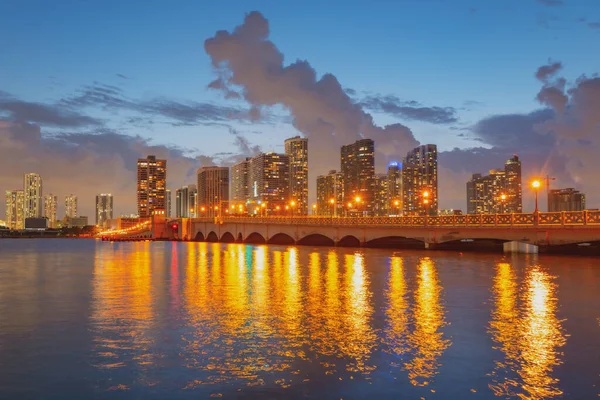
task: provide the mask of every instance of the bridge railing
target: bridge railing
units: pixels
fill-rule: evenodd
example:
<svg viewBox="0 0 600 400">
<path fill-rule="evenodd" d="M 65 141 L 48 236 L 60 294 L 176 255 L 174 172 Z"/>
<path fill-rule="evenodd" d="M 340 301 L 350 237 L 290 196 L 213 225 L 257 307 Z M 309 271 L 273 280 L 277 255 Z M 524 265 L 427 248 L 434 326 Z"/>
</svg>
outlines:
<svg viewBox="0 0 600 400">
<path fill-rule="evenodd" d="M 586 211 L 566 212 L 517 213 L 507 214 L 476 214 L 441 216 L 402 216 L 380 217 L 341 217 L 319 216 L 270 216 L 266 217 L 254 216 L 230 216 L 211 218 L 195 218 L 194 221 L 240 223 L 289 224 L 300 225 L 304 224 L 313 225 L 329 225 L 348 226 L 381 225 L 411 227 L 422 227 L 426 226 L 439 227 L 505 227 L 510 226 L 517 227 L 540 226 L 575 226 L 600 225 L 600 210 L 587 210 Z"/>
</svg>

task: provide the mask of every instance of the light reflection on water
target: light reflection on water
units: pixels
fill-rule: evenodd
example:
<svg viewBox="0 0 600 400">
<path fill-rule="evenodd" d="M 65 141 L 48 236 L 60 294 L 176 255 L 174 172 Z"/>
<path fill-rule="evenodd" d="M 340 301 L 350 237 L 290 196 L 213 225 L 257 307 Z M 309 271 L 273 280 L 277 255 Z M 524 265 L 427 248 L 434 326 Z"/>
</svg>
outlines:
<svg viewBox="0 0 600 400">
<path fill-rule="evenodd" d="M 504 258 L 500 256 L 473 256 L 467 259 L 455 254 L 378 251 L 204 243 L 159 244 L 146 242 L 122 245 L 98 244 L 92 254 L 90 277 L 70 275 L 73 285 L 88 278 L 89 292 L 89 315 L 76 321 L 90 333 L 72 353 L 89 366 L 85 378 L 102 398 L 104 392 L 180 397 L 247 395 L 253 397 L 276 393 L 284 397 L 315 396 L 353 398 L 388 395 L 445 398 L 445 393 L 462 396 L 539 399 L 546 398 L 598 396 L 598 365 L 589 365 L 589 375 L 580 374 L 577 387 L 571 386 L 567 367 L 575 370 L 582 365 L 568 361 L 567 345 L 582 359 L 599 359 L 600 344 L 589 336 L 590 325 L 598 334 L 597 291 L 599 274 L 587 271 L 586 280 L 573 281 L 577 286 L 560 288 L 557 269 L 534 258 Z M 15 343 L 9 340 L 32 330 L 36 323 L 30 315 L 68 320 L 68 310 L 60 303 L 42 312 L 23 301 L 25 294 L 42 305 L 46 291 L 60 299 L 60 292 L 34 290 L 40 270 L 32 267 L 13 272 L 0 263 L 0 277 L 13 278 L 12 286 L 0 279 L 0 356 Z M 571 300 L 580 286 L 586 297 L 577 300 L 594 310 L 583 315 L 589 323 L 580 333 L 577 325 L 568 325 L 569 315 L 564 313 L 564 292 L 569 290 Z M 465 333 L 460 321 L 483 314 L 479 332 L 469 333 L 475 348 L 488 348 L 487 352 L 474 353 L 460 342 Z M 36 265 L 49 258 L 36 257 L 22 265 Z M 568 308 L 572 317 L 582 319 L 575 308 Z M 471 372 L 461 367 L 473 363 Z M 468 287 L 457 282 L 471 280 Z M 481 310 L 481 314 L 470 314 L 472 309 Z M 74 289 L 63 288 L 65 296 Z M 42 346 L 36 342 L 25 349 Z"/>
</svg>

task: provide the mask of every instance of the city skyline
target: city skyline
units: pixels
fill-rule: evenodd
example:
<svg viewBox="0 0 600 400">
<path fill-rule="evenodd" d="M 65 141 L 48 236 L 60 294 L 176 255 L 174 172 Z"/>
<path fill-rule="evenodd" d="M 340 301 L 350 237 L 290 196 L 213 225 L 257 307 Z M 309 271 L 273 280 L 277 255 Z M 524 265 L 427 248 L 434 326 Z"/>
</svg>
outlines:
<svg viewBox="0 0 600 400">
<path fill-rule="evenodd" d="M 527 4 L 508 1 L 505 6 L 459 2 L 428 7 L 418 4 L 372 4 L 363 30 L 353 32 L 351 20 L 365 11 L 352 4 L 345 5 L 346 17 L 340 20 L 340 37 L 320 28 L 305 29 L 312 18 L 310 3 L 298 7 L 293 24 L 280 5 L 251 6 L 233 1 L 230 10 L 216 19 L 192 24 L 187 15 L 196 15 L 193 4 L 167 10 L 171 20 L 193 32 L 174 31 L 163 37 L 161 43 L 182 43 L 157 49 L 164 60 L 177 60 L 178 69 L 142 61 L 139 50 L 146 42 L 131 39 L 131 32 L 114 32 L 124 38 L 113 49 L 98 46 L 101 30 L 84 22 L 92 5 L 56 6 L 56 11 L 71 17 L 59 30 L 48 29 L 46 50 L 35 61 L 19 49 L 32 47 L 31 36 L 21 36 L 4 50 L 6 57 L 19 62 L 0 65 L 3 75 L 16 77 L 0 86 L 0 139 L 11 150 L 3 154 L 0 169 L 16 172 L 0 176 L 0 190 L 19 188 L 19 175 L 33 171 L 44 175 L 44 186 L 60 199 L 73 191 L 79 196 L 81 215 L 93 216 L 95 194 L 111 191 L 117 197 L 115 215 L 135 213 L 135 159 L 151 154 L 170 161 L 170 190 L 195 182 L 197 168 L 213 164 L 228 165 L 261 152 L 284 153 L 284 139 L 300 134 L 313 142 L 309 179 L 310 205 L 316 202 L 316 177 L 339 167 L 331 155 L 342 145 L 360 139 L 360 134 L 376 141 L 376 174 L 385 173 L 386 166 L 420 143 L 438 144 L 440 208 L 464 208 L 464 183 L 476 172 L 494 169 L 516 152 L 524 161 L 523 180 L 549 175 L 557 179 L 551 183 L 556 188 L 574 187 L 585 193 L 589 208 L 599 204 L 600 192 L 593 184 L 598 121 L 590 106 L 598 102 L 597 54 L 584 49 L 597 42 L 599 11 L 576 1 L 553 7 L 533 0 Z M 264 43 L 272 43 L 275 57 L 250 65 L 265 74 L 266 60 L 274 60 L 273 70 L 290 79 L 261 81 L 258 85 L 244 80 L 244 60 Z M 243 41 L 249 48 L 239 54 L 241 62 L 233 63 L 226 47 L 240 38 L 234 33 L 237 26 L 260 28 L 266 35 Z M 15 28 L 31 17 L 44 24 L 34 8 L 12 3 L 0 30 Z M 103 9 L 107 22 L 116 17 L 134 18 L 136 7 L 131 3 L 119 10 Z M 513 13 L 518 5 L 520 12 L 510 28 L 497 23 Z M 533 192 L 523 187 L 524 209 L 532 209 Z M 212 66 L 221 62 L 228 64 L 230 82 Z M 148 17 L 164 19 L 161 7 L 148 6 Z M 67 55 L 50 40 L 57 42 L 73 44 L 73 50 Z M 410 30 L 396 29 L 389 16 L 396 15 Z M 325 16 L 338 11 L 335 5 L 320 5 Z M 428 40 L 427 52 L 416 46 L 421 35 Z M 215 31 L 228 31 L 227 41 L 217 40 Z M 303 91 L 298 84 L 296 72 L 307 79 Z M 457 21 L 464 23 L 459 31 L 448 28 Z M 514 40 L 523 31 L 528 31 L 527 40 Z M 64 204 L 59 200 L 57 215 L 64 215 Z M 98 60 L 113 60 L 118 52 L 119 63 L 109 64 Z M 271 81 L 287 82 L 280 87 L 268 86 Z M 495 35 L 504 35 L 506 42 L 494 41 Z M 16 70 L 13 65 L 29 65 L 27 69 Z M 367 55 L 356 65 L 356 54 Z M 91 68 L 70 68 L 81 63 Z M 382 35 L 378 25 L 386 27 L 386 35 Z M 577 142 L 582 137 L 589 138 L 589 143 Z M 18 79 L 27 70 L 27 79 Z"/>
</svg>

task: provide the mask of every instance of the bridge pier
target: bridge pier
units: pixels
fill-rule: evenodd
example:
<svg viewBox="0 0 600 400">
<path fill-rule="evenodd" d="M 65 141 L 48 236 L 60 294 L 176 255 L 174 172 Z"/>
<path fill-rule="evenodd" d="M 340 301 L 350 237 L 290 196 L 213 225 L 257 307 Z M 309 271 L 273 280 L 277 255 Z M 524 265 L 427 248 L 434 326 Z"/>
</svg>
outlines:
<svg viewBox="0 0 600 400">
<path fill-rule="evenodd" d="M 503 244 L 503 249 L 504 253 L 514 253 L 535 254 L 539 254 L 539 246 L 531 244 L 521 242 L 511 241 L 512 242 L 507 242 Z"/>
</svg>

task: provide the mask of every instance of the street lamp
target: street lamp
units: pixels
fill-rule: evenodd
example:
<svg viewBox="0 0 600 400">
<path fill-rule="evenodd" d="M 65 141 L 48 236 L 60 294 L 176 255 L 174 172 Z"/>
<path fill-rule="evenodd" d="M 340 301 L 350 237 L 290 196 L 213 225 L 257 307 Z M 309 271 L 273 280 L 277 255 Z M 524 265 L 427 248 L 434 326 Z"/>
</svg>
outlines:
<svg viewBox="0 0 600 400">
<path fill-rule="evenodd" d="M 317 204 L 313 204 L 312 207 L 313 211 L 313 215 L 316 215 L 317 209 Z"/>
<path fill-rule="evenodd" d="M 427 216 L 429 213 L 429 209 L 430 199 L 429 201 L 430 196 L 430 192 L 426 190 L 422 192 L 423 202 L 423 203 L 425 207 L 425 215 Z"/>
<path fill-rule="evenodd" d="M 293 199 L 290 203 L 291 210 L 290 215 L 293 216 L 294 212 L 294 208 L 296 204 L 296 203 Z"/>
<path fill-rule="evenodd" d="M 400 213 L 400 202 L 399 200 L 395 200 L 394 203 L 394 205 L 397 209 L 397 215 L 401 214 Z"/>
<path fill-rule="evenodd" d="M 261 207 L 261 217 L 264 216 L 264 212 L 265 210 L 266 204 L 263 202 L 260 207 Z"/>
<path fill-rule="evenodd" d="M 532 189 L 533 187 L 535 194 L 535 209 L 534 213 L 537 215 L 539 213 L 538 202 L 538 192 L 542 185 L 541 181 L 538 179 L 536 179 L 531 182 Z"/>
<path fill-rule="evenodd" d="M 355 200 L 357 211 L 360 217 L 360 208 L 361 198 L 360 196 L 356 196 L 354 200 Z"/>
<path fill-rule="evenodd" d="M 507 198 L 507 195 L 503 193 L 503 194 L 500 195 L 501 205 L 501 214 L 504 214 L 504 205 Z"/>
<path fill-rule="evenodd" d="M 331 205 L 331 216 L 333 219 L 333 217 L 335 213 L 335 200 L 334 198 L 330 198 L 329 202 Z"/>
</svg>

